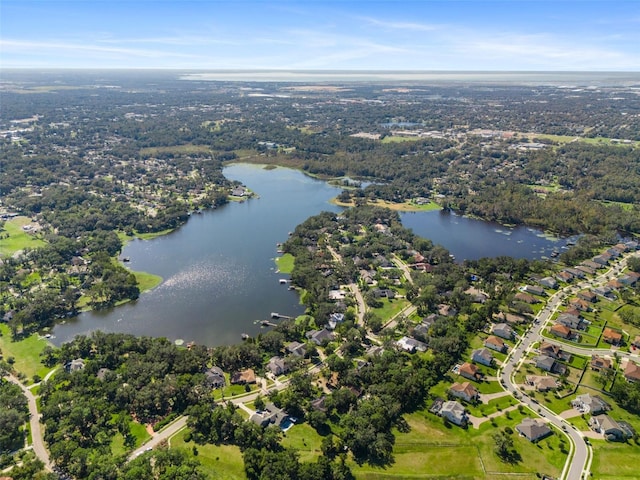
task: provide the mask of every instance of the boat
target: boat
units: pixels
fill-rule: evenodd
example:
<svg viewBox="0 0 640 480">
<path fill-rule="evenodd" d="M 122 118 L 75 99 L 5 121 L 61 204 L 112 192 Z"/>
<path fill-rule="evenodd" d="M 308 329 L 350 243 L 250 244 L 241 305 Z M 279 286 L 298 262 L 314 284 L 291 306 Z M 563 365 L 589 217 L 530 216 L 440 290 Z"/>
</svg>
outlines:
<svg viewBox="0 0 640 480">
<path fill-rule="evenodd" d="M 242 340 L 246 340 L 249 339 L 249 335 L 246 333 L 242 333 L 241 336 Z"/>
</svg>

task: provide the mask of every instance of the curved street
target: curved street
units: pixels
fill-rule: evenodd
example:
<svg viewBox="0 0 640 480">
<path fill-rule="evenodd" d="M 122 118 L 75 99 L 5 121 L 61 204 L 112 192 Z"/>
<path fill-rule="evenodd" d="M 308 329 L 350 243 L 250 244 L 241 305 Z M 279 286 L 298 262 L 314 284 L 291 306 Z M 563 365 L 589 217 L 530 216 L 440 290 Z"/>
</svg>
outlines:
<svg viewBox="0 0 640 480">
<path fill-rule="evenodd" d="M 549 341 L 546 337 L 543 337 L 542 332 L 554 313 L 558 310 L 565 298 L 581 289 L 593 287 L 606 282 L 611 274 L 621 272 L 626 265 L 628 254 L 618 261 L 606 272 L 590 280 L 583 281 L 576 285 L 570 285 L 552 295 L 536 317 L 532 326 L 520 339 L 514 348 L 510 352 L 498 374 L 501 383 L 504 388 L 535 412 L 563 431 L 571 439 L 572 447 L 560 479 L 573 480 L 589 479 L 589 461 L 593 454 L 590 446 L 581 432 L 550 410 L 525 394 L 521 393 L 513 380 L 513 376 L 529 353 L 534 343 L 542 340 Z M 575 347 L 562 342 L 553 342 L 569 352 L 582 355 L 587 355 L 617 352 L 615 350 Z M 618 352 L 618 356 L 638 357 L 638 355 L 625 352 Z"/>
<path fill-rule="evenodd" d="M 19 386 L 23 392 L 28 401 L 28 404 L 30 416 L 30 424 L 32 439 L 33 450 L 39 460 L 43 461 L 46 471 L 52 471 L 52 464 L 50 460 L 48 451 L 45 446 L 40 421 L 40 415 L 37 406 L 36 399 L 32 392 L 27 388 L 14 376 L 10 374 L 6 378 L 11 382 Z"/>
</svg>

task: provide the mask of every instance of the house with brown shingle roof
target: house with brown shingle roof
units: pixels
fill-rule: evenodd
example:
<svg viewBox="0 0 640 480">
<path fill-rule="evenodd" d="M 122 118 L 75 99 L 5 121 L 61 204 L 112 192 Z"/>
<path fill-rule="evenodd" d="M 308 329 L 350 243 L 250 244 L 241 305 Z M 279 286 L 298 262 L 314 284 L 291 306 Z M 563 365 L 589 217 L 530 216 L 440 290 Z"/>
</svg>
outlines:
<svg viewBox="0 0 640 480">
<path fill-rule="evenodd" d="M 468 381 L 463 383 L 455 383 L 450 387 L 449 392 L 452 396 L 463 399 L 468 402 L 472 402 L 472 401 L 477 399 L 479 394 L 478 390 L 472 385 Z"/>
<path fill-rule="evenodd" d="M 597 355 L 593 355 L 591 359 L 590 364 L 591 369 L 595 371 L 608 370 L 612 368 L 613 364 L 612 360 L 610 358 L 602 357 Z"/>
<path fill-rule="evenodd" d="M 558 345 L 547 342 L 543 342 L 539 347 L 540 353 L 551 357 L 556 359 L 561 357 L 562 352 L 561 348 Z"/>
<path fill-rule="evenodd" d="M 555 336 L 565 339 L 569 339 L 572 335 L 572 330 L 564 325 L 558 324 L 554 324 L 550 329 L 550 333 Z"/>
<path fill-rule="evenodd" d="M 460 366 L 459 370 L 459 374 L 465 378 L 470 380 L 477 381 L 482 377 L 482 375 L 478 367 L 471 363 L 466 362 Z"/>
<path fill-rule="evenodd" d="M 624 375 L 626 380 L 630 382 L 640 382 L 640 366 L 632 361 L 628 361 L 627 365 L 624 371 Z"/>
<path fill-rule="evenodd" d="M 551 428 L 542 420 L 530 418 L 524 418 L 522 422 L 515 427 L 518 432 L 527 438 L 530 442 L 535 442 L 551 434 L 552 432 Z"/>
<path fill-rule="evenodd" d="M 594 292 L 587 290 L 583 290 L 579 292 L 578 291 L 577 297 L 590 303 L 595 303 L 597 300 L 597 296 Z"/>
<path fill-rule="evenodd" d="M 503 353 L 507 350 L 507 346 L 503 340 L 491 334 L 484 342 L 484 346 L 495 351 Z"/>
<path fill-rule="evenodd" d="M 558 381 L 552 376 L 528 375 L 526 379 L 527 384 L 534 386 L 537 391 L 544 392 L 558 388 Z"/>
<path fill-rule="evenodd" d="M 578 298 L 574 298 L 569 301 L 570 305 L 578 310 L 583 311 L 590 311 L 591 307 L 590 303 L 582 299 Z"/>
<path fill-rule="evenodd" d="M 633 339 L 632 345 L 637 348 L 640 348 L 640 335 L 637 335 L 634 340 Z"/>
<path fill-rule="evenodd" d="M 603 332 L 602 337 L 605 342 L 614 345 L 619 345 L 622 341 L 622 334 L 608 327 L 606 327 Z"/>
<path fill-rule="evenodd" d="M 246 370 L 235 372 L 231 375 L 230 382 L 232 384 L 244 385 L 248 384 L 252 384 L 256 383 L 256 377 L 255 373 L 253 369 L 246 369 Z"/>
<path fill-rule="evenodd" d="M 529 294 L 522 292 L 518 292 L 514 297 L 515 300 L 530 304 L 535 304 L 541 302 L 537 298 Z"/>
</svg>

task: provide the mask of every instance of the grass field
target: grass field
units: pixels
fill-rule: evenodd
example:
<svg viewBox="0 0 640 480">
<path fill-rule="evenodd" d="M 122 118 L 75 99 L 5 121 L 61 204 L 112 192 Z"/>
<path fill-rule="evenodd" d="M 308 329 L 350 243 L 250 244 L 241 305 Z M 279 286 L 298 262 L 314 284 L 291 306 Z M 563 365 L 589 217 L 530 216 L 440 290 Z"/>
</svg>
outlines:
<svg viewBox="0 0 640 480">
<path fill-rule="evenodd" d="M 275 262 L 279 272 L 286 274 L 292 273 L 294 266 L 295 260 L 294 256 L 286 252 L 284 255 L 275 258 Z"/>
<path fill-rule="evenodd" d="M 203 466 L 202 470 L 207 474 L 208 478 L 218 480 L 244 480 L 247 478 L 244 472 L 244 465 L 241 453 L 239 447 L 226 445 L 198 445 L 193 442 L 186 443 L 183 438 L 188 430 L 183 430 L 175 436 L 171 438 L 171 448 L 183 450 L 188 452 L 193 455 L 193 447 L 197 449 L 197 459 Z"/>
<path fill-rule="evenodd" d="M 514 447 L 523 459 L 519 463 L 509 464 L 501 462 L 493 451 L 494 442 L 491 437 L 497 428 L 501 429 L 508 425 L 512 428 L 527 415 L 526 410 L 522 413 L 516 411 L 510 413 L 511 419 L 497 417 L 495 427 L 487 422 L 478 430 L 471 429 L 465 430 L 454 426 L 446 428 L 441 419 L 425 412 L 418 412 L 404 417 L 412 429 L 407 433 L 396 433 L 396 443 L 394 449 L 395 462 L 390 466 L 383 468 L 372 467 L 367 465 L 359 466 L 354 463 L 350 464 L 357 479 L 441 478 L 470 479 L 492 479 L 504 476 L 518 480 L 535 479 L 538 472 L 558 477 L 567 456 L 560 451 L 561 436 L 556 434 L 544 439 L 537 444 L 533 444 L 513 433 Z"/>
<path fill-rule="evenodd" d="M 382 299 L 383 306 L 380 308 L 371 309 L 372 313 L 373 312 L 381 318 L 383 322 L 389 321 L 392 317 L 405 308 L 409 305 L 408 301 L 404 299 L 397 299 L 391 300 L 384 298 L 386 299 Z"/>
<path fill-rule="evenodd" d="M 161 147 L 150 147 L 141 149 L 139 153 L 142 156 L 150 156 L 157 155 L 163 153 L 183 154 L 204 153 L 211 153 L 211 148 L 206 145 L 188 145 L 184 145 Z"/>
<path fill-rule="evenodd" d="M 407 201 L 402 203 L 395 203 L 382 200 L 367 201 L 367 205 L 377 206 L 397 211 L 411 212 L 440 210 L 442 207 L 433 201 L 426 204 L 417 204 L 411 201 Z M 355 202 L 340 202 L 335 198 L 330 200 L 330 203 L 340 206 L 347 207 L 353 207 Z"/>
<path fill-rule="evenodd" d="M 138 283 L 139 287 L 141 293 L 152 289 L 159 285 L 163 280 L 160 276 L 153 274 L 145 272 L 131 271 L 135 276 Z"/>
<path fill-rule="evenodd" d="M 413 137 L 395 136 L 391 135 L 393 136 L 387 136 L 382 139 L 381 138 L 381 143 L 391 143 L 408 142 L 406 141 L 412 142 L 420 140 L 421 138 L 417 136 Z"/>
<path fill-rule="evenodd" d="M 30 384 L 33 375 L 37 374 L 43 378 L 48 373 L 49 369 L 41 364 L 39 355 L 48 343 L 45 339 L 36 334 L 34 334 L 20 341 L 16 342 L 12 341 L 10 329 L 7 324 L 0 324 L 0 349 L 5 359 L 12 357 L 15 359 L 14 367 L 16 371 L 23 373 L 28 377 Z"/>
<path fill-rule="evenodd" d="M 640 474 L 638 468 L 640 461 L 640 448 L 632 442 L 631 445 L 622 443 L 617 443 L 607 442 L 603 440 L 593 440 L 594 456 L 591 470 L 593 478 L 608 480 L 614 480 L 636 479 L 640 478 Z"/>
<path fill-rule="evenodd" d="M 29 217 L 19 216 L 5 222 L 3 229 L 0 232 L 3 237 L 8 234 L 7 238 L 0 239 L 0 257 L 9 256 L 20 250 L 27 248 L 33 249 L 45 245 L 43 240 L 36 238 L 32 235 L 25 232 L 21 227 L 31 224 L 31 220 Z"/>
<path fill-rule="evenodd" d="M 322 453 L 321 450 L 322 437 L 307 423 L 295 425 L 285 432 L 282 443 L 283 446 L 295 448 L 299 453 L 301 462 L 315 462 Z"/>
</svg>

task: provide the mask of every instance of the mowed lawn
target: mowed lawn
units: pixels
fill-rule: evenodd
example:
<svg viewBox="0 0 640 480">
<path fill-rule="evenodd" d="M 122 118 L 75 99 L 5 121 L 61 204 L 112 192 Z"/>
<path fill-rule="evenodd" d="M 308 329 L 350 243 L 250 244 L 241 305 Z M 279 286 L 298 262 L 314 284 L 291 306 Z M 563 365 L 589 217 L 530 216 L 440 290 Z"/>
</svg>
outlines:
<svg viewBox="0 0 640 480">
<path fill-rule="evenodd" d="M 184 441 L 184 437 L 188 430 L 185 429 L 170 439 L 171 448 L 183 450 L 193 456 L 195 447 L 198 453 L 196 458 L 203 465 L 202 469 L 210 479 L 221 480 L 246 480 L 243 459 L 239 447 L 227 445 L 198 445 L 192 441 L 187 443 Z"/>
<path fill-rule="evenodd" d="M 27 248 L 33 249 L 45 245 L 44 241 L 33 236 L 25 232 L 22 227 L 32 223 L 30 217 L 19 216 L 5 222 L 3 229 L 0 233 L 2 237 L 8 235 L 8 238 L 0 238 L 0 257 L 9 256 L 18 251 Z"/>
<path fill-rule="evenodd" d="M 516 410 L 510 413 L 511 420 L 503 416 L 496 419 L 496 427 L 489 422 L 484 423 L 478 431 L 471 428 L 465 430 L 455 426 L 446 427 L 441 419 L 423 411 L 404 416 L 412 429 L 407 433 L 394 432 L 396 439 L 394 450 L 394 464 L 381 468 L 364 465 L 350 464 L 357 479 L 447 478 L 487 480 L 504 476 L 512 479 L 531 480 L 535 479 L 538 472 L 556 477 L 560 475 L 566 456 L 560 449 L 561 436 L 557 433 L 534 445 L 516 433 L 511 434 L 515 448 L 522 458 L 520 462 L 513 464 L 504 463 L 495 455 L 492 434 L 508 425 L 513 429 L 522 419 L 528 415 L 526 410 L 522 413 Z M 566 446 L 567 452 L 570 447 L 567 440 Z"/>
<path fill-rule="evenodd" d="M 591 468 L 593 478 L 608 480 L 613 480 L 636 479 L 640 478 L 640 447 L 631 440 L 629 444 L 608 442 L 601 440 L 592 440 L 592 444 L 594 449 L 594 456 Z"/>
<path fill-rule="evenodd" d="M 5 324 L 0 324 L 0 349 L 5 360 L 12 356 L 15 360 L 14 369 L 26 375 L 31 383 L 33 375 L 37 374 L 44 378 L 50 369 L 44 366 L 40 362 L 40 354 L 48 343 L 45 339 L 36 334 L 34 334 L 22 340 L 15 342 L 13 341 L 9 327 Z"/>
</svg>

